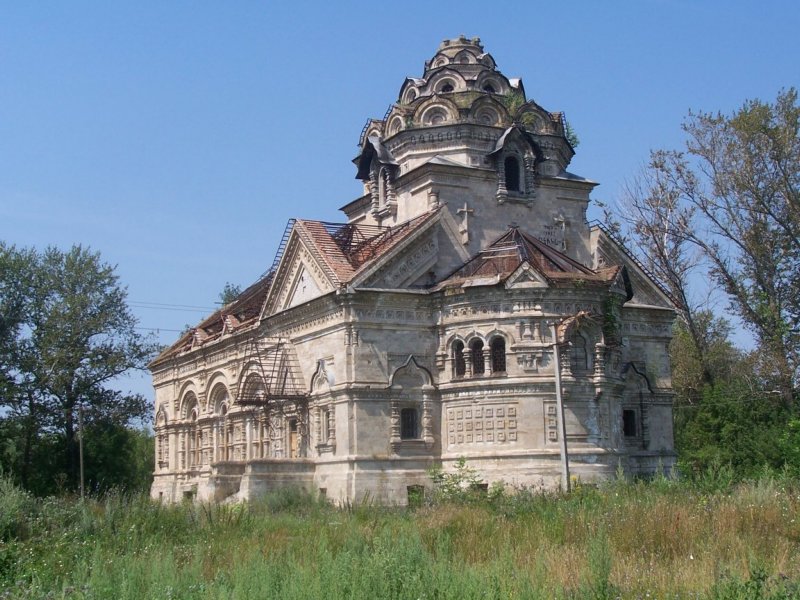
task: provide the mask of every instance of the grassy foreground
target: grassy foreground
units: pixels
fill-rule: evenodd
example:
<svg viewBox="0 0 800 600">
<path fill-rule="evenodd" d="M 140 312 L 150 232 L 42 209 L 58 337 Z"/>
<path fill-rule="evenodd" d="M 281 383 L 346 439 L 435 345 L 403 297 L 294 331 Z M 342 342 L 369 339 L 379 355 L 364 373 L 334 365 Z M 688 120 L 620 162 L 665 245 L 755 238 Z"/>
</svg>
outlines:
<svg viewBox="0 0 800 600">
<path fill-rule="evenodd" d="M 583 487 L 567 496 L 522 491 L 511 494 L 494 491 L 487 497 L 461 496 L 457 501 L 407 510 L 365 506 L 337 509 L 319 503 L 297 491 L 288 491 L 245 506 L 160 506 L 141 496 L 111 495 L 85 502 L 63 499 L 34 500 L 0 478 L 0 598 L 146 599 L 267 598 L 462 599 L 481 598 L 800 598 L 800 481 L 766 476 L 756 481 L 718 489 L 667 480 L 644 483 L 612 482 L 598 489 Z"/>
</svg>

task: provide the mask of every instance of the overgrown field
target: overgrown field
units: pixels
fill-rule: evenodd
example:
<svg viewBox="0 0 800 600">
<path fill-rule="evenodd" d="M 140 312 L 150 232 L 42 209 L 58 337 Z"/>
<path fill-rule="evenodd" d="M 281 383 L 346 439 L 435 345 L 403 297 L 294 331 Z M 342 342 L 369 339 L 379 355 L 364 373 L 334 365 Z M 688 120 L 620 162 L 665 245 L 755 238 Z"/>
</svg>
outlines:
<svg viewBox="0 0 800 600">
<path fill-rule="evenodd" d="M 450 502 L 439 502 L 413 510 L 358 506 L 336 510 L 294 490 L 246 506 L 158 505 L 141 496 L 112 495 L 82 502 L 64 499 L 34 500 L 0 478 L 0 598 L 87 598 L 100 599 L 225 598 L 284 599 L 299 598 L 430 599 L 509 598 L 800 598 L 800 480 L 766 476 L 750 483 L 726 486 L 660 480 L 647 483 L 612 482 L 600 488 L 580 487 L 568 496 L 518 491 L 512 494 L 492 490 L 488 496 L 461 495 Z"/>
</svg>

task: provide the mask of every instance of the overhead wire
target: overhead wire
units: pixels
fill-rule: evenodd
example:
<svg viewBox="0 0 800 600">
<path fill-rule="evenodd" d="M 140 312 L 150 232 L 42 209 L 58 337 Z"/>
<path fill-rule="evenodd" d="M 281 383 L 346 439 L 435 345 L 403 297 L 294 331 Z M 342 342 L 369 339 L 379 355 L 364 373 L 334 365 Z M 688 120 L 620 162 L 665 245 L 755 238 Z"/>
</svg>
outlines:
<svg viewBox="0 0 800 600">
<path fill-rule="evenodd" d="M 134 300 L 128 301 L 128 306 L 134 308 L 142 309 L 163 310 L 180 312 L 205 313 L 216 311 L 220 307 L 212 307 L 180 304 L 157 302 Z M 160 333 L 162 332 L 169 333 L 183 333 L 186 329 L 177 329 L 166 327 L 152 327 L 138 326 L 134 328 L 138 330 Z"/>
</svg>

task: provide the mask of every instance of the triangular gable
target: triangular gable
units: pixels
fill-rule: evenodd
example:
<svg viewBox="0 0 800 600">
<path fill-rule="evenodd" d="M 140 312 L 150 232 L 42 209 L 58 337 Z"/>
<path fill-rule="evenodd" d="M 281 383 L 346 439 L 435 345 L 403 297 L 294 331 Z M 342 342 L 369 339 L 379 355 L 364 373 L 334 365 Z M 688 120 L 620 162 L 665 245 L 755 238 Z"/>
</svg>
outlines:
<svg viewBox="0 0 800 600">
<path fill-rule="evenodd" d="M 336 277 L 321 258 L 313 245 L 304 233 L 302 222 L 298 221 L 290 233 L 284 254 L 278 266 L 262 314 L 262 318 L 334 291 L 339 286 Z"/>
<path fill-rule="evenodd" d="M 506 129 L 498 139 L 493 150 L 487 156 L 495 156 L 501 153 L 506 147 L 511 146 L 516 143 L 530 148 L 538 160 L 543 160 L 543 155 L 541 150 L 536 142 L 531 135 L 520 126 L 515 125 Z"/>
<path fill-rule="evenodd" d="M 398 164 L 387 148 L 383 145 L 378 136 L 369 135 L 364 142 L 361 153 L 353 160 L 358 168 L 356 178 L 363 180 L 369 179 L 371 165 L 373 158 L 377 158 L 379 163 L 396 166 Z"/>
<path fill-rule="evenodd" d="M 410 228 L 403 238 L 389 248 L 383 253 L 367 263 L 357 272 L 352 281 L 353 287 L 365 287 L 391 289 L 401 289 L 409 286 L 429 271 L 438 260 L 438 238 L 437 231 L 440 218 L 438 212 L 421 217 L 419 224 Z"/>
<path fill-rule="evenodd" d="M 295 274 L 294 280 L 291 284 L 287 303 L 281 308 L 290 308 L 311 300 L 323 294 L 323 293 L 313 276 L 307 267 L 302 262 L 300 267 Z"/>
<path fill-rule="evenodd" d="M 597 269 L 618 265 L 625 267 L 618 277 L 625 277 L 627 281 L 615 282 L 616 285 L 624 285 L 626 289 L 626 295 L 629 299 L 627 305 L 653 306 L 674 309 L 676 304 L 663 287 L 633 259 L 627 250 L 598 226 L 594 226 L 591 231 Z"/>
<path fill-rule="evenodd" d="M 507 279 L 505 285 L 506 289 L 539 288 L 544 288 L 549 287 L 547 280 L 528 263 L 524 261 Z"/>
</svg>

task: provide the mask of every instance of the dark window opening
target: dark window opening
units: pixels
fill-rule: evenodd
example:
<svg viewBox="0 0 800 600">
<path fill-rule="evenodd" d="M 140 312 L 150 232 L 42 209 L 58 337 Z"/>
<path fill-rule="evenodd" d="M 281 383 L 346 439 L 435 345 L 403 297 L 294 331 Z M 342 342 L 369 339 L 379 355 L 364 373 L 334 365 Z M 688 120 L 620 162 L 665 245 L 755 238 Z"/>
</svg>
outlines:
<svg viewBox="0 0 800 600">
<path fill-rule="evenodd" d="M 463 377 L 466 372 L 466 364 L 464 354 L 464 344 L 460 341 L 456 341 L 453 346 L 454 373 L 455 377 Z"/>
<path fill-rule="evenodd" d="M 328 409 L 324 409 L 321 411 L 320 428 L 320 441 L 324 444 L 328 442 L 330 421 L 330 413 Z"/>
<path fill-rule="evenodd" d="M 289 458 L 299 458 L 299 447 L 298 424 L 296 419 L 293 418 L 289 420 Z"/>
<path fill-rule="evenodd" d="M 453 86 L 448 83 L 441 87 L 441 92 L 446 93 L 453 92 L 454 90 Z"/>
<path fill-rule="evenodd" d="M 383 207 L 386 203 L 387 197 L 387 174 L 385 170 L 381 169 L 378 176 L 378 198 L 379 206 Z"/>
<path fill-rule="evenodd" d="M 485 373 L 485 369 L 483 351 L 484 346 L 483 341 L 478 339 L 473 341 L 470 345 L 472 367 L 473 375 L 482 375 Z"/>
<path fill-rule="evenodd" d="M 488 487 L 489 489 L 488 483 L 472 483 L 470 486 L 470 490 L 479 495 L 484 495 L 488 494 Z"/>
<path fill-rule="evenodd" d="M 409 508 L 418 508 L 423 506 L 425 497 L 425 488 L 421 485 L 411 485 L 407 487 L 407 503 Z"/>
<path fill-rule="evenodd" d="M 406 408 L 401 410 L 400 416 L 401 424 L 401 439 L 418 439 L 418 414 L 416 409 L 412 408 Z"/>
<path fill-rule="evenodd" d="M 587 341 L 577 330 L 570 339 L 570 357 L 572 373 L 576 375 L 581 374 L 586 374 L 589 370 L 589 354 L 587 346 Z"/>
<path fill-rule="evenodd" d="M 490 84 L 486 84 L 483 88 L 484 91 L 488 93 L 492 93 L 492 94 L 496 93 L 496 91 L 494 87 Z"/>
<path fill-rule="evenodd" d="M 506 189 L 510 191 L 520 192 L 520 170 L 519 163 L 516 157 L 510 156 L 505 158 L 504 162 L 505 178 Z"/>
<path fill-rule="evenodd" d="M 491 363 L 492 373 L 504 373 L 506 370 L 505 341 L 502 337 L 495 337 L 491 343 Z"/>
<path fill-rule="evenodd" d="M 623 433 L 625 437 L 635 437 L 637 434 L 637 427 L 636 410 L 623 410 Z"/>
</svg>

